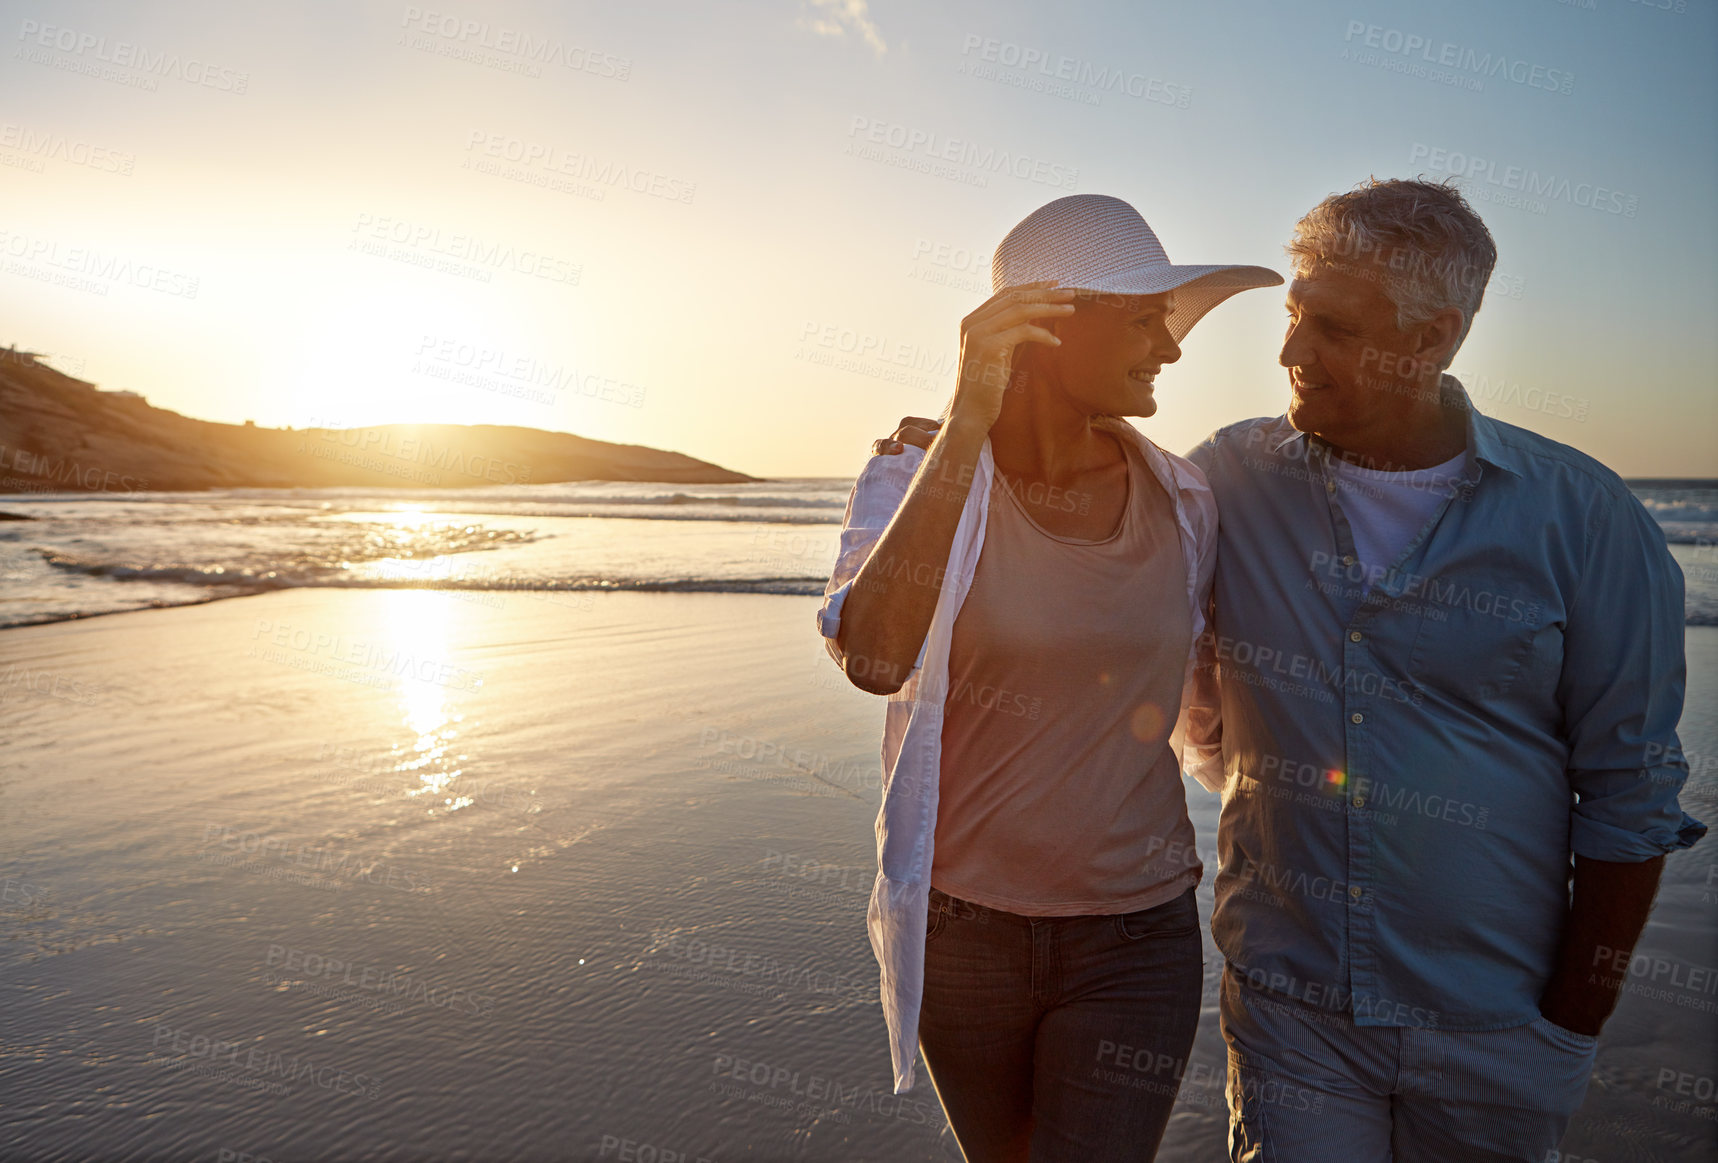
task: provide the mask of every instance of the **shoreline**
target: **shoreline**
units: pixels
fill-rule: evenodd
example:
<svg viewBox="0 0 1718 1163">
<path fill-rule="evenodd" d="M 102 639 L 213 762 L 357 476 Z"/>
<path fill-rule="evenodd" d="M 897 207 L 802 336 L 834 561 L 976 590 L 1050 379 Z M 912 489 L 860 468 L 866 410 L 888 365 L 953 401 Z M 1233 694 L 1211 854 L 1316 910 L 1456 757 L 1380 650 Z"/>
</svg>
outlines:
<svg viewBox="0 0 1718 1163">
<path fill-rule="evenodd" d="M 0 623 L 1 632 L 161 610 L 198 607 L 214 603 L 292 592 L 360 592 L 435 593 L 473 604 L 499 607 L 507 598 L 528 595 L 588 595 L 630 593 L 669 594 L 731 594 L 747 596 L 820 597 L 825 583 L 783 578 L 758 581 L 757 586 L 780 585 L 781 589 L 745 588 L 727 582 L 689 583 L 666 582 L 633 584 L 548 587 L 521 586 L 508 588 L 448 586 L 434 583 L 406 584 L 283 585 L 261 588 L 245 593 L 209 595 L 180 602 L 159 602 L 129 609 L 76 612 L 27 622 Z"/>
</svg>

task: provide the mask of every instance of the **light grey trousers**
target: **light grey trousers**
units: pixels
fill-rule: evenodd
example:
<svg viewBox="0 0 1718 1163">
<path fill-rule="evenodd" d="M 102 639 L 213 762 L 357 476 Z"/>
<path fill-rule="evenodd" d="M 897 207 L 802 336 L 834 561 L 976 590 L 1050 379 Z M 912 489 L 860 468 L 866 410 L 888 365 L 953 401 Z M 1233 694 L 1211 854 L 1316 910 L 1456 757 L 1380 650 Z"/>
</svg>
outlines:
<svg viewBox="0 0 1718 1163">
<path fill-rule="evenodd" d="M 1229 1147 L 1233 1163 L 1446 1163 L 1542 1162 L 1555 1147 L 1586 1092 L 1598 1041 L 1539 1019 L 1512 1029 L 1470 1032 L 1411 1026 L 1356 1026 L 1344 1012 L 1325 1010 L 1251 987 L 1233 970 L 1224 971 L 1220 1005 L 1222 1031 L 1228 1048 Z"/>
</svg>

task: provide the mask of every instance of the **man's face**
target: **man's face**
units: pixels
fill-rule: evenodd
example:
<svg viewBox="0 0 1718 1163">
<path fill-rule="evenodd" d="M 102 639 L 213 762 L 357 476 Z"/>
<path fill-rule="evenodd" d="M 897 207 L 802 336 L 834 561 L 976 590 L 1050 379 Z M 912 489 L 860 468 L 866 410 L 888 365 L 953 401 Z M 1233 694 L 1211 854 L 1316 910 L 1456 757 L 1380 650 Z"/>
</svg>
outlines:
<svg viewBox="0 0 1718 1163">
<path fill-rule="evenodd" d="M 1041 350 L 1055 371 L 1063 391 L 1093 413 L 1149 417 L 1156 412 L 1153 380 L 1163 364 L 1178 361 L 1181 352 L 1166 324 L 1174 305 L 1173 292 L 1147 296 L 1083 294 L 1076 299 L 1073 315 L 1054 320 L 1054 329 L 1063 345 Z"/>
<path fill-rule="evenodd" d="M 1293 394 L 1287 417 L 1296 429 L 1318 435 L 1340 448 L 1354 448 L 1414 408 L 1418 397 L 1437 390 L 1438 370 L 1412 358 L 1418 335 L 1396 327 L 1396 309 L 1377 281 L 1337 268 L 1321 267 L 1292 281 L 1287 294 L 1288 330 L 1278 362 L 1289 369 Z"/>
</svg>

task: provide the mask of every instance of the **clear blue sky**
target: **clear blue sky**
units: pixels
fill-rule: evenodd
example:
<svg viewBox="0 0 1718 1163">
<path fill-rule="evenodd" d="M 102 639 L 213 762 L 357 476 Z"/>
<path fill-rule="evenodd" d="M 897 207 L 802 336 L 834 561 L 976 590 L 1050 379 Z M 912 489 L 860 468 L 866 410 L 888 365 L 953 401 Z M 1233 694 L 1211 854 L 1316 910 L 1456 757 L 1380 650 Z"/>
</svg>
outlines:
<svg viewBox="0 0 1718 1163">
<path fill-rule="evenodd" d="M 5 342 L 54 353 L 70 371 L 196 417 L 284 425 L 402 420 L 524 424 L 676 449 L 761 475 L 847 475 L 902 413 L 936 413 L 951 387 L 959 319 L 988 295 L 988 253 L 1014 221 L 1068 191 L 1112 193 L 1138 205 L 1178 262 L 1255 262 L 1281 270 L 1292 222 L 1321 197 L 1367 178 L 1466 171 L 1501 250 L 1498 276 L 1456 365 L 1483 410 L 1587 450 L 1627 475 L 1718 475 L 1717 25 L 1713 0 L 1460 0 L 1444 3 L 915 4 L 902 2 L 682 4 L 81 3 L 0 3 L 0 292 Z M 1280 292 L 1242 294 L 1205 318 L 1159 383 L 1160 411 L 1145 430 L 1178 451 L 1224 421 L 1283 410 Z"/>
</svg>

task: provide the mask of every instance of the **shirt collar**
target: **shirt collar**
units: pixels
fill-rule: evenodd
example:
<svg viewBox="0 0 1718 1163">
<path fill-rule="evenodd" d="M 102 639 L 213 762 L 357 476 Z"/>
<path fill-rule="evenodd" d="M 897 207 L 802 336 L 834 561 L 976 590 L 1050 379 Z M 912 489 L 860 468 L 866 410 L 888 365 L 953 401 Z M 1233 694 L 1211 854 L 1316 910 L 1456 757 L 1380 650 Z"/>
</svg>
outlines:
<svg viewBox="0 0 1718 1163">
<path fill-rule="evenodd" d="M 1093 419 L 1093 426 L 1131 439 L 1141 451 L 1153 474 L 1166 489 L 1172 488 L 1181 495 L 1198 492 L 1209 492 L 1209 485 L 1200 478 L 1188 472 L 1186 462 L 1167 453 L 1137 428 L 1119 417 L 1098 416 Z"/>
<path fill-rule="evenodd" d="M 1478 411 L 1457 378 L 1445 373 L 1442 382 L 1445 393 L 1458 397 L 1467 414 L 1467 443 L 1471 458 L 1510 473 L 1519 478 L 1524 475 L 1514 450 L 1507 446 L 1501 438 L 1498 422 Z"/>
<path fill-rule="evenodd" d="M 1514 454 L 1501 440 L 1497 422 L 1481 413 L 1474 407 L 1463 386 L 1454 376 L 1444 373 L 1440 384 L 1444 395 L 1466 411 L 1466 443 L 1471 460 L 1485 463 L 1520 477 L 1524 475 Z M 1280 451 L 1297 441 L 1307 440 L 1308 434 L 1291 426 L 1288 433 L 1274 445 L 1273 451 Z M 1285 425 L 1289 423 L 1285 414 L 1283 421 Z"/>
</svg>

